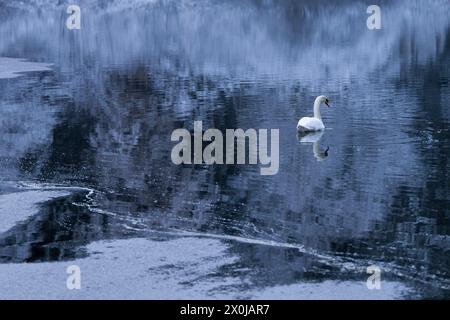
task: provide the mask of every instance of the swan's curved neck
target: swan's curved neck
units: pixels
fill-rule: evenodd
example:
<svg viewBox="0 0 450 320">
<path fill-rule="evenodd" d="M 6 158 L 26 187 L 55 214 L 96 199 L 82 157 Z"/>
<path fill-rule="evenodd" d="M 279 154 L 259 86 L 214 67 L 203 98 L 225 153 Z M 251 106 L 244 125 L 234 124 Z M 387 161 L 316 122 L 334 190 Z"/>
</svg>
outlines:
<svg viewBox="0 0 450 320">
<path fill-rule="evenodd" d="M 320 109 L 321 101 L 320 97 L 317 97 L 314 103 L 314 117 L 320 119 L 321 119 Z"/>
</svg>

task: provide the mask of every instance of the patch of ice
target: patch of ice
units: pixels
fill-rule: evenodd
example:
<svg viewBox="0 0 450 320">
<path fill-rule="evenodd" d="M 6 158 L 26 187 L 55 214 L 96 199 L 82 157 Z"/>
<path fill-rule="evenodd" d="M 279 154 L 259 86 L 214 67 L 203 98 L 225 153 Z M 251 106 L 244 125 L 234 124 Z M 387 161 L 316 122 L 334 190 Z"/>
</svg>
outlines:
<svg viewBox="0 0 450 320">
<path fill-rule="evenodd" d="M 24 220 L 37 213 L 38 208 L 38 204 L 55 198 L 69 195 L 70 193 L 66 191 L 52 191 L 34 190 L 30 191 L 18 192 L 0 195 L 0 233 L 7 231 L 19 222 Z"/>
<path fill-rule="evenodd" d="M 214 274 L 220 266 L 235 262 L 235 258 L 226 253 L 228 246 L 217 240 L 193 238 L 182 238 L 166 241 L 153 241 L 139 238 L 123 240 L 97 242 L 88 246 L 88 251 L 92 254 L 87 258 L 74 261 L 51 263 L 13 264 L 0 264 L 0 299 L 177 299 L 186 298 L 193 299 L 226 297 L 225 292 L 215 289 L 225 284 L 238 283 L 237 279 L 217 279 L 209 276 Z M 81 290 L 69 290 L 66 286 L 67 277 L 66 268 L 71 265 L 79 265 L 81 272 Z"/>
<path fill-rule="evenodd" d="M 87 248 L 90 254 L 87 258 L 64 262 L 23 264 L 0 264 L 0 299 L 239 299 L 243 297 L 247 299 L 390 299 L 401 298 L 406 288 L 401 283 L 382 281 L 381 290 L 368 290 L 364 281 L 342 281 L 328 280 L 321 282 L 301 282 L 288 285 L 279 285 L 263 287 L 243 287 L 242 284 L 247 281 L 239 275 L 238 256 L 229 251 L 230 245 L 222 240 L 190 237 L 183 237 L 165 241 L 156 241 L 142 238 L 110 241 L 102 241 L 90 244 Z M 67 275 L 66 270 L 69 265 L 78 265 L 81 271 L 81 290 L 70 290 L 66 288 Z M 225 267 L 229 272 L 225 275 L 221 274 L 221 269 Z"/>
<path fill-rule="evenodd" d="M 380 289 L 368 289 L 365 282 L 351 281 L 340 281 L 328 280 L 323 282 L 313 283 L 303 283 L 281 286 L 270 287 L 263 290 L 255 291 L 252 295 L 254 299 L 262 299 L 305 300 L 387 300 L 400 299 L 408 289 L 403 284 L 396 282 L 392 282 L 382 281 Z"/>
<path fill-rule="evenodd" d="M 31 62 L 29 62 L 23 59 L 0 57 L 0 79 L 4 79 L 20 77 L 21 73 L 27 72 L 40 71 L 50 71 L 51 64 Z"/>
</svg>

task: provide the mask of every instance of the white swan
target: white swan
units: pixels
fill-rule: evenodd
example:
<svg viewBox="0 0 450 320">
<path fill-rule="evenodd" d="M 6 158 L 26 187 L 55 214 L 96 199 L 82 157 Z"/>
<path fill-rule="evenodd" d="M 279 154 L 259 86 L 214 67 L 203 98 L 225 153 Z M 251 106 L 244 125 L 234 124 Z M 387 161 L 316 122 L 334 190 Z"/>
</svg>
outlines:
<svg viewBox="0 0 450 320">
<path fill-rule="evenodd" d="M 328 98 L 326 96 L 322 95 L 316 98 L 314 104 L 314 117 L 304 117 L 300 119 L 297 125 L 297 130 L 301 132 L 310 132 L 323 130 L 325 127 L 322 121 L 321 115 L 320 112 L 320 106 L 322 102 L 326 104 L 329 108 L 330 107 Z"/>
</svg>

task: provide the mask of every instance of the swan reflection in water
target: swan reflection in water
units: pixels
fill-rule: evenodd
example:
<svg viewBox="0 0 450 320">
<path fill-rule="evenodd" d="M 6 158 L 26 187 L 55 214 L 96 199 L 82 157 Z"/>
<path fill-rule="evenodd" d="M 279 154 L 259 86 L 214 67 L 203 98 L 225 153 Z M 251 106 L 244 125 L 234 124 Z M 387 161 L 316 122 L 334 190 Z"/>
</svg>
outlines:
<svg viewBox="0 0 450 320">
<path fill-rule="evenodd" d="M 317 160 L 318 161 L 322 161 L 326 158 L 328 157 L 329 146 L 328 148 L 328 145 L 325 151 L 320 150 L 320 145 L 321 139 L 324 134 L 324 133 L 323 129 L 322 131 L 310 132 L 298 132 L 297 136 L 298 140 L 302 143 L 312 143 L 313 145 L 313 152 L 314 156 Z"/>
</svg>

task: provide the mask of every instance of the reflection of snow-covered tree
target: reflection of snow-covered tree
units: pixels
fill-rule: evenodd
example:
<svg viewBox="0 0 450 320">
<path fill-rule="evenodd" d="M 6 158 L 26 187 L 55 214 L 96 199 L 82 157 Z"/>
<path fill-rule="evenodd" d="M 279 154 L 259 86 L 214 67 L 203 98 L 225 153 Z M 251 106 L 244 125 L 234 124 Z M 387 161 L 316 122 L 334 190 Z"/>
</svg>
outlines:
<svg viewBox="0 0 450 320">
<path fill-rule="evenodd" d="M 41 95 L 45 87 L 54 80 L 48 74 L 41 76 L 40 82 L 31 77 L 21 80 L 20 84 L 16 83 L 16 79 L 10 80 L 0 80 L 0 99 L 0 175 L 3 180 L 17 177 L 17 161 L 33 150 L 36 146 L 47 145 L 51 138 L 51 131 L 56 122 L 55 119 L 55 108 L 50 106 L 51 101 L 43 101 Z M 9 70 L 24 71 L 23 68 Z"/>
</svg>

